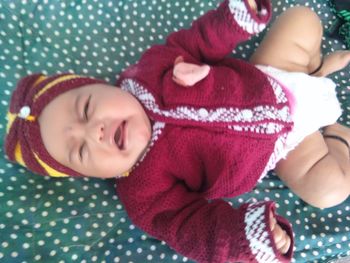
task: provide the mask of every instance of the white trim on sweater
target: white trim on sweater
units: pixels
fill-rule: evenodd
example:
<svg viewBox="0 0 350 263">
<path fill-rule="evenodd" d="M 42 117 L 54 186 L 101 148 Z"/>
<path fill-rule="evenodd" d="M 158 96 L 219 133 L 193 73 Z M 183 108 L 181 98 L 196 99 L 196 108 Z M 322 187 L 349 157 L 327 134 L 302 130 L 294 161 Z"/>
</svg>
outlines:
<svg viewBox="0 0 350 263">
<path fill-rule="evenodd" d="M 276 263 L 280 262 L 277 258 L 271 246 L 271 242 L 269 238 L 268 225 L 265 223 L 267 219 L 265 215 L 266 205 L 262 202 L 256 202 L 258 203 L 249 204 L 245 216 L 245 222 L 246 226 L 245 229 L 246 239 L 248 240 L 251 251 L 258 263 Z"/>
<path fill-rule="evenodd" d="M 287 138 L 287 134 L 284 134 L 277 139 L 275 143 L 274 150 L 269 159 L 265 167 L 263 172 L 262 172 L 258 181 L 261 181 L 263 178 L 267 173 L 275 168 L 278 161 L 286 157 L 285 154 L 285 146 Z"/>
<path fill-rule="evenodd" d="M 234 19 L 237 23 L 242 29 L 250 34 L 255 34 L 260 32 L 264 30 L 266 26 L 266 23 L 259 23 L 253 19 L 244 1 L 242 0 L 230 0 L 229 3 L 229 8 L 234 18 Z"/>
<path fill-rule="evenodd" d="M 141 85 L 132 79 L 124 79 L 120 85 L 122 89 L 129 92 L 139 99 L 146 108 L 158 115 L 168 118 L 180 120 L 190 120 L 200 122 L 215 122 L 228 123 L 228 128 L 244 132 L 249 131 L 261 134 L 272 134 L 280 132 L 284 126 L 277 122 L 291 122 L 289 107 L 285 106 L 280 109 L 271 106 L 261 105 L 251 108 L 245 108 L 243 109 L 231 107 L 227 108 L 222 107 L 214 109 L 208 110 L 204 108 L 200 108 L 181 106 L 168 110 L 162 110 L 156 102 L 155 97 Z M 272 88 L 275 92 L 276 98 L 285 96 L 282 89 Z M 256 122 L 262 122 L 267 121 L 268 123 L 261 124 Z"/>
<path fill-rule="evenodd" d="M 145 157 L 147 153 L 153 146 L 158 139 L 162 132 L 165 126 L 165 123 L 161 122 L 155 122 L 153 125 L 152 129 L 152 133 L 151 140 L 148 146 L 146 151 L 145 151 L 143 155 L 138 162 L 134 167 L 135 167 L 139 164 L 138 163 L 142 162 Z"/>
<path fill-rule="evenodd" d="M 288 100 L 284 91 L 281 85 L 278 81 L 266 74 L 265 74 L 268 79 L 269 82 L 275 94 L 277 101 L 277 103 L 286 103 Z"/>
</svg>

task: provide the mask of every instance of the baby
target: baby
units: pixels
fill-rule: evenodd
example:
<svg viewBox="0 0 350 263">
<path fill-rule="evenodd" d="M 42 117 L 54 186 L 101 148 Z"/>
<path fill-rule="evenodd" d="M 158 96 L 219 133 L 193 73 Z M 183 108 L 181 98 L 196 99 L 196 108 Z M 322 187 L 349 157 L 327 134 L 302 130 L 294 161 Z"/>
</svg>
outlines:
<svg viewBox="0 0 350 263">
<path fill-rule="evenodd" d="M 137 64 L 132 66 L 122 73 L 116 88 L 96 79 L 70 74 L 47 76 L 39 74 L 27 76 L 20 81 L 11 98 L 5 147 L 7 156 L 38 174 L 54 176 L 86 176 L 104 178 L 118 177 L 117 192 L 131 220 L 150 235 L 165 241 L 178 252 L 199 262 L 290 262 L 293 250 L 293 235 L 290 223 L 276 214 L 273 202 L 261 202 L 245 204 L 235 210 L 223 198 L 237 196 L 251 190 L 269 170 L 275 169 L 278 175 L 295 193 L 314 206 L 327 207 L 340 203 L 349 196 L 350 176 L 349 146 L 350 129 L 335 123 L 342 112 L 335 93 L 335 84 L 325 76 L 346 66 L 350 60 L 349 52 L 335 52 L 322 59 L 320 51 L 322 28 L 319 19 L 311 10 L 302 7 L 290 9 L 280 16 L 252 57 L 250 63 L 227 56 L 237 44 L 262 31 L 271 17 L 271 7 L 268 0 L 226 0 L 217 9 L 207 13 L 194 22 L 191 28 L 171 34 L 164 45 L 155 45 L 145 52 Z M 324 134 L 318 130 L 324 127 Z"/>
</svg>

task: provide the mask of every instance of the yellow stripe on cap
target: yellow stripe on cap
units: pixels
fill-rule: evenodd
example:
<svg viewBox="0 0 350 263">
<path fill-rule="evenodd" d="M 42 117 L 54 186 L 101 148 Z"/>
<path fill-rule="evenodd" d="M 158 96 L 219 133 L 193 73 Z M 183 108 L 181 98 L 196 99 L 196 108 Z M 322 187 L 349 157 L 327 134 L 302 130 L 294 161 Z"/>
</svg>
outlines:
<svg viewBox="0 0 350 263">
<path fill-rule="evenodd" d="M 39 76 L 38 78 L 33 85 L 33 87 L 37 86 L 37 85 L 46 79 L 47 79 L 47 76 L 43 75 Z"/>
<path fill-rule="evenodd" d="M 13 123 L 17 116 L 17 114 L 14 114 L 8 111 L 7 114 L 7 122 L 6 133 L 9 133 L 9 131 Z"/>
<path fill-rule="evenodd" d="M 51 82 L 50 82 L 43 88 L 34 96 L 34 101 L 38 99 L 41 95 L 54 86 L 62 82 L 74 79 L 80 78 L 82 77 L 78 75 L 74 75 L 72 74 L 70 75 L 66 75 L 58 78 Z"/>
<path fill-rule="evenodd" d="M 25 167 L 26 167 L 26 166 L 23 159 L 22 154 L 21 147 L 19 142 L 18 141 L 15 147 L 14 156 L 16 161 L 21 165 Z"/>
<path fill-rule="evenodd" d="M 36 159 L 39 163 L 45 170 L 49 176 L 54 177 L 68 177 L 68 175 L 60 172 L 56 170 L 48 165 L 37 156 L 39 155 L 34 154 L 34 155 Z"/>
<path fill-rule="evenodd" d="M 11 113 L 9 110 L 7 113 L 7 120 L 6 133 L 9 133 L 10 128 L 11 128 L 14 121 L 18 116 L 18 114 Z M 30 115 L 26 117 L 25 120 L 30 121 L 34 121 L 36 120 L 35 116 L 31 115 Z"/>
<path fill-rule="evenodd" d="M 8 111 L 7 114 L 7 122 L 6 133 L 8 133 L 14 121 L 18 115 L 17 113 L 15 114 Z M 40 83 L 46 79 L 47 79 L 47 76 L 43 75 L 42 75 L 38 77 L 38 78 L 35 82 L 33 86 L 35 87 L 36 86 Z M 25 119 L 29 121 L 34 121 L 36 119 L 35 116 L 30 115 Z"/>
</svg>

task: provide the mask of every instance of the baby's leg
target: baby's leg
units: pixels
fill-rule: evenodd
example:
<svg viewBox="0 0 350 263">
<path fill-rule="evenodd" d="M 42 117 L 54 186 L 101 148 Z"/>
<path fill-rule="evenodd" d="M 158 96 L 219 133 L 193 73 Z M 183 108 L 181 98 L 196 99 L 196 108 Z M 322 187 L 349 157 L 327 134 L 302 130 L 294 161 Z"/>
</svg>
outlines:
<svg viewBox="0 0 350 263">
<path fill-rule="evenodd" d="M 336 205 L 348 197 L 350 188 L 350 167 L 349 152 L 347 147 L 333 139 L 325 139 L 320 132 L 315 132 L 309 136 L 288 155 L 286 160 L 282 160 L 277 164 L 276 171 L 278 175 L 290 188 L 294 192 L 307 202 L 318 207 L 327 207 Z M 268 65 L 289 71 L 296 71 L 310 73 L 320 66 L 322 59 L 320 49 L 323 31 L 320 20 L 316 14 L 306 7 L 295 7 L 286 11 L 278 18 L 253 56 L 250 61 L 256 64 Z M 340 69 L 348 64 L 350 56 L 348 51 L 329 54 L 324 60 L 323 66 L 315 75 L 326 75 Z M 350 144 L 350 129 L 342 126 L 332 125 L 327 132 L 344 137 Z M 338 127 L 338 130 L 331 130 L 331 127 Z M 338 131 L 342 127 L 342 132 Z"/>
<path fill-rule="evenodd" d="M 292 151 L 288 154 L 286 159 L 280 161 L 277 165 L 275 170 L 277 174 L 286 184 L 290 189 L 306 202 L 316 207 L 325 208 L 337 205 L 344 201 L 350 195 L 350 165 L 349 150 L 345 144 L 335 139 L 325 139 L 320 132 L 315 132 L 307 137 Z M 339 129 L 336 133 L 333 128 L 329 130 L 329 134 L 341 136 L 350 143 L 350 129 L 346 127 L 339 125 Z M 348 136 L 342 136 L 347 132 Z M 341 126 L 342 132 L 339 132 Z"/>
<path fill-rule="evenodd" d="M 313 75 L 316 76 L 326 76 L 345 67 L 350 61 L 350 51 L 337 51 L 329 54 L 322 58 L 321 49 L 323 30 L 321 22 L 319 18 L 311 9 L 304 7 L 294 7 L 281 14 L 279 18 L 274 23 L 264 39 L 250 59 L 251 63 L 273 66 L 277 68 L 289 71 L 295 71 L 307 73 L 311 73 L 317 70 Z"/>
<path fill-rule="evenodd" d="M 261 43 L 251 58 L 250 61 L 255 64 L 269 65 L 281 69 L 288 71 L 295 71 L 309 73 L 315 70 L 321 63 L 321 52 L 320 50 L 323 32 L 322 24 L 318 16 L 308 8 L 304 7 L 295 7 L 289 9 L 280 15 L 274 23 Z"/>
</svg>

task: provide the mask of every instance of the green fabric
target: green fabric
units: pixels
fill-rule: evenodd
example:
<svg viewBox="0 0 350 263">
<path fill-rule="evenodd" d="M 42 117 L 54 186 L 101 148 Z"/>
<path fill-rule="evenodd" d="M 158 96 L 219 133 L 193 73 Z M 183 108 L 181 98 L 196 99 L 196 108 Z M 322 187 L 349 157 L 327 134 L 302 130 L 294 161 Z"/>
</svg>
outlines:
<svg viewBox="0 0 350 263">
<path fill-rule="evenodd" d="M 338 34 L 348 49 L 350 49 L 350 2 L 348 1 L 341 1 L 327 0 L 331 8 L 331 11 L 335 14 L 337 18 L 332 22 L 332 26 L 329 31 L 330 31 L 330 33 L 334 35 Z"/>
<path fill-rule="evenodd" d="M 339 28 L 339 32 L 340 36 L 342 36 L 344 40 L 344 42 L 349 50 L 350 46 L 350 22 L 346 22 Z"/>
<path fill-rule="evenodd" d="M 114 83 L 117 74 L 126 67 L 135 62 L 146 48 L 155 43 L 162 43 L 168 33 L 180 28 L 189 26 L 192 20 L 217 5 L 218 0 L 174 0 L 170 1 L 160 0 L 122 0 L 118 1 L 96 0 L 55 1 L 51 0 L 14 1 L 0 0 L 0 132 L 3 137 L 6 127 L 5 117 L 10 94 L 19 78 L 33 72 L 42 72 L 49 74 L 68 71 L 98 77 Z M 80 179 L 54 179 L 37 176 L 1 157 L 0 163 L 0 262 L 187 262 L 191 261 L 171 250 L 165 243 L 154 239 L 132 225 L 114 192 L 114 180 Z M 327 262 L 350 254 L 349 232 L 350 228 L 350 200 L 339 206 L 332 209 L 320 210 L 307 205 L 287 189 L 275 175 L 271 174 L 250 193 L 230 201 L 236 206 L 250 200 L 276 200 L 278 208 L 278 212 L 292 222 L 295 232 L 295 262 Z M 339 120 L 350 127 L 350 109 L 349 68 L 331 76 L 339 84 L 338 93 L 345 112 Z M 327 29 L 335 18 L 325 0 L 314 0 L 306 3 L 318 11 Z M 263 34 L 238 47 L 234 55 L 243 58 L 248 58 Z M 306 5 L 304 0 L 273 0 L 275 17 L 288 7 L 297 4 Z M 340 41 L 326 37 L 322 46 L 327 51 L 346 48 Z M 1 156 L 3 152 L 1 144 Z"/>
</svg>

